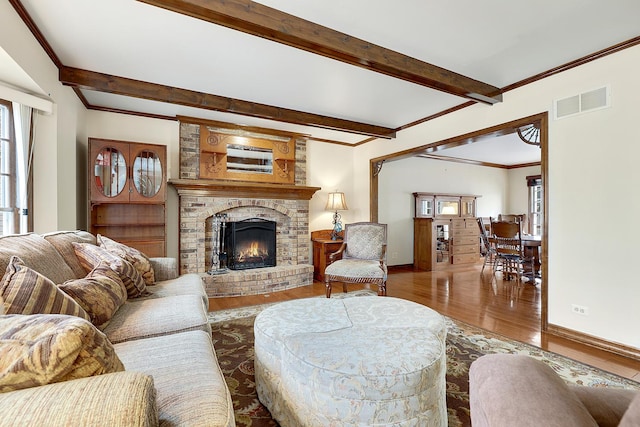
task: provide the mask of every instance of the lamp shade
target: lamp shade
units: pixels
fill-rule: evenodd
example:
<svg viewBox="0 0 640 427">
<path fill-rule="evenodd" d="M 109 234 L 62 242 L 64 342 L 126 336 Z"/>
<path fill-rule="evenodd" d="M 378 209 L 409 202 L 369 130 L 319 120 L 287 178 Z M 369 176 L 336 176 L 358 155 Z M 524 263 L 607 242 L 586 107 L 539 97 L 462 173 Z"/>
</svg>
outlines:
<svg viewBox="0 0 640 427">
<path fill-rule="evenodd" d="M 346 203 L 345 197 L 343 192 L 333 192 L 329 193 L 327 203 L 324 210 L 334 211 L 341 210 L 348 210 Z"/>
</svg>

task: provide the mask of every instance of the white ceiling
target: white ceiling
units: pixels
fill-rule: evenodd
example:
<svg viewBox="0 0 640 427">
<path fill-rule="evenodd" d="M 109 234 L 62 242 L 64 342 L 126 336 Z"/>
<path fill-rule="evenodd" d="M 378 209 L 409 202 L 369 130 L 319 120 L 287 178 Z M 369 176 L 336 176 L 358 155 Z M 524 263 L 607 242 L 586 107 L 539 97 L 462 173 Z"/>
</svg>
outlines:
<svg viewBox="0 0 640 427">
<path fill-rule="evenodd" d="M 463 97 L 452 95 L 261 38 L 133 0 L 22 0 L 21 3 L 60 61 L 65 66 L 331 117 L 387 127 L 395 129 L 468 101 Z M 489 84 L 501 88 L 640 35 L 640 0 L 530 0 L 526 2 L 497 0 L 444 2 L 432 0 L 406 0 L 399 2 L 384 0 L 326 0 L 319 2 L 292 0 L 260 0 L 262 4 Z M 286 123 L 90 90 L 81 90 L 90 106 L 171 117 L 180 115 L 304 133 L 318 139 L 353 144 L 368 139 L 361 134 Z M 483 149 L 476 155 L 464 151 L 479 148 L 471 144 L 458 149 L 453 157 L 482 156 L 493 150 Z M 17 85 L 16 78 L 0 67 L 0 80 Z M 208 2 L 193 0 L 189 2 L 216 4 L 219 0 Z M 520 144 L 531 153 L 531 146 Z"/>
</svg>

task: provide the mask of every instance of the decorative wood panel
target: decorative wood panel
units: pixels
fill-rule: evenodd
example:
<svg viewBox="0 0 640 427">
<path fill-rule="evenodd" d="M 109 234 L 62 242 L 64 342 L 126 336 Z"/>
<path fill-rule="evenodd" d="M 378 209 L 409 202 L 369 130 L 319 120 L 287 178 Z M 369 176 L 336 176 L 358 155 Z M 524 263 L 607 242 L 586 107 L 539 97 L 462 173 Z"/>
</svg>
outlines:
<svg viewBox="0 0 640 427">
<path fill-rule="evenodd" d="M 295 139 L 290 137 L 280 137 L 274 136 L 272 140 L 266 136 L 262 137 L 247 136 L 230 133 L 224 133 L 206 126 L 202 125 L 200 133 L 200 150 L 199 179 L 219 179 L 254 182 L 289 184 L 295 184 Z"/>
</svg>

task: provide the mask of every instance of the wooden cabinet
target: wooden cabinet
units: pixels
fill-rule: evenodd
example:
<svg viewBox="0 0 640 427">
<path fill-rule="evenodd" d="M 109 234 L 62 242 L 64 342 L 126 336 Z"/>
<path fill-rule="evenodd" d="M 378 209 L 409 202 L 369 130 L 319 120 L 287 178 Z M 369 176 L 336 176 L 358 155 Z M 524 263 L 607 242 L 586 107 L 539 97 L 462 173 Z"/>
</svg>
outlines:
<svg viewBox="0 0 640 427">
<path fill-rule="evenodd" d="M 416 210 L 416 216 L 414 220 L 414 268 L 428 271 L 446 269 L 453 266 L 478 263 L 480 257 L 480 233 L 475 217 L 477 196 L 462 195 L 448 195 L 429 193 L 414 193 Z"/>
<path fill-rule="evenodd" d="M 460 218 L 451 220 L 452 233 L 451 242 L 451 264 L 455 265 L 476 263 L 480 258 L 480 231 L 477 222 L 475 218 Z"/>
<path fill-rule="evenodd" d="M 89 152 L 90 232 L 103 235 L 139 250 L 151 257 L 166 255 L 165 207 L 166 197 L 166 146 L 123 141 L 89 138 Z"/>
<path fill-rule="evenodd" d="M 332 230 L 319 230 L 311 233 L 313 248 L 314 280 L 324 282 L 324 272 L 327 266 L 330 262 L 329 259 L 330 254 L 339 250 L 343 242 L 342 240 L 331 240 L 331 234 Z M 341 257 L 336 258 L 340 259 Z"/>
</svg>

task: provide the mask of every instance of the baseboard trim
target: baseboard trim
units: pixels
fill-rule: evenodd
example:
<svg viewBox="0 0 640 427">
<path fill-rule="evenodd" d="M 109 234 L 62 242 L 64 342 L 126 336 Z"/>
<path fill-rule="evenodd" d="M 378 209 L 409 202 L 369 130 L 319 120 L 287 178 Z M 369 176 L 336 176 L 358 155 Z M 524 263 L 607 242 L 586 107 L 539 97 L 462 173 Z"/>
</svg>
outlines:
<svg viewBox="0 0 640 427">
<path fill-rule="evenodd" d="M 602 350 L 636 360 L 640 361 L 640 349 L 614 342 L 609 341 L 560 326 L 552 324 L 549 324 L 546 332 L 550 334 L 558 336 L 582 343 Z"/>
<path fill-rule="evenodd" d="M 397 265 L 389 266 L 388 264 L 388 270 L 391 271 L 407 270 L 408 269 L 413 270 L 413 264 L 400 264 L 402 265 Z"/>
</svg>

